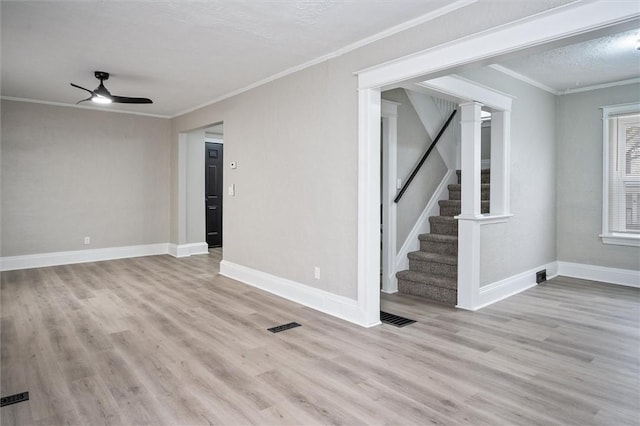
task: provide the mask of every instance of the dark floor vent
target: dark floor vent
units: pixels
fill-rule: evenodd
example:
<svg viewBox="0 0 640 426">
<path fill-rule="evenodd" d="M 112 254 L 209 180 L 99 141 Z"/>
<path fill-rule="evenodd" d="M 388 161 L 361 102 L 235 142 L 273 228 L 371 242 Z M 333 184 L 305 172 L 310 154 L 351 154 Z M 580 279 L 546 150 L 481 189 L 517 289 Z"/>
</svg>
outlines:
<svg viewBox="0 0 640 426">
<path fill-rule="evenodd" d="M 410 324 L 415 323 L 416 321 L 406 318 L 393 314 L 382 311 L 380 311 L 380 320 L 384 323 L 392 325 L 398 327 L 403 327 Z"/>
<path fill-rule="evenodd" d="M 540 284 L 541 283 L 546 281 L 547 279 L 546 273 L 546 269 L 539 271 L 536 274 L 536 283 Z"/>
<path fill-rule="evenodd" d="M 0 407 L 2 407 L 13 404 L 29 400 L 29 392 L 24 392 L 16 394 L 0 398 Z"/>
<path fill-rule="evenodd" d="M 268 329 L 270 331 L 273 333 L 276 333 L 288 330 L 292 328 L 298 327 L 302 325 L 301 324 L 294 322 L 290 322 L 292 323 L 289 323 L 273 327 Z"/>
</svg>

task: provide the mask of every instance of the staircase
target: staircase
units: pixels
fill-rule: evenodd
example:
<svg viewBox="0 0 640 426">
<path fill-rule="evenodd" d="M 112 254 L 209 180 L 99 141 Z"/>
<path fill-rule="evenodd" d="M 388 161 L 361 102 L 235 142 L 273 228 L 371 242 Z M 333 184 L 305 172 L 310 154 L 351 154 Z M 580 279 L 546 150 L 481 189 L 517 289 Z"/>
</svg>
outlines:
<svg viewBox="0 0 640 426">
<path fill-rule="evenodd" d="M 423 297 L 452 306 L 457 305 L 457 271 L 458 249 L 458 221 L 454 217 L 461 213 L 461 171 L 457 170 L 457 184 L 448 185 L 449 200 L 439 200 L 440 215 L 429 217 L 431 233 L 419 235 L 420 245 L 420 250 L 408 253 L 409 263 L 409 270 L 396 273 L 399 292 Z M 481 213 L 489 213 L 489 191 L 490 169 L 482 169 L 481 174 Z"/>
</svg>

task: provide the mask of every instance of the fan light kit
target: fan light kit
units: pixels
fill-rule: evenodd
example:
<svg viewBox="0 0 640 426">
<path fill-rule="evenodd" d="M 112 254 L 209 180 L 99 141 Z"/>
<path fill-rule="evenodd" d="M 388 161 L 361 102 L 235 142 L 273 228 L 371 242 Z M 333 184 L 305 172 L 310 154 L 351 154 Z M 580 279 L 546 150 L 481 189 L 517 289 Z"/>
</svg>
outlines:
<svg viewBox="0 0 640 426">
<path fill-rule="evenodd" d="M 112 103 L 112 101 L 110 98 L 98 95 L 91 97 L 91 101 L 96 103 L 107 104 Z"/>
<path fill-rule="evenodd" d="M 95 90 L 90 90 L 70 82 L 71 86 L 87 91 L 92 95 L 89 98 L 81 100 L 76 104 L 87 101 L 103 104 L 115 103 L 136 104 L 149 104 L 153 103 L 151 99 L 138 97 L 128 97 L 112 95 L 106 88 L 103 83 L 104 81 L 109 79 L 109 73 L 101 71 L 95 71 L 94 76 L 101 81 L 99 85 Z"/>
</svg>

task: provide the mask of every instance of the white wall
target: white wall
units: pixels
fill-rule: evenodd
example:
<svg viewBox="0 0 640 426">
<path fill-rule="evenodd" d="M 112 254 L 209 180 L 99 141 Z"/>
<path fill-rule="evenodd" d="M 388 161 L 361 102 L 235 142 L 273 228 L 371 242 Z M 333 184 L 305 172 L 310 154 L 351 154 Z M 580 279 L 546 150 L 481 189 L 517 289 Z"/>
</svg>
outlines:
<svg viewBox="0 0 640 426">
<path fill-rule="evenodd" d="M 562 261 L 616 268 L 640 270 L 640 248 L 624 246 L 604 244 L 599 236 L 602 232 L 602 170 L 603 166 L 602 133 L 602 113 L 599 107 L 640 101 L 640 85 L 632 84 L 560 96 L 558 112 L 558 211 L 557 215 L 558 227 L 558 260 Z"/>
<path fill-rule="evenodd" d="M 397 174 L 404 184 L 416 165 L 428 148 L 432 141 L 403 88 L 382 92 L 382 98 L 388 100 L 400 103 L 397 110 Z M 397 242 L 396 253 L 400 250 L 410 232 L 447 171 L 446 167 L 438 151 L 434 149 L 397 205 Z"/>
<path fill-rule="evenodd" d="M 568 0 L 553 0 L 542 2 L 511 2 L 483 0 L 462 9 L 235 96 L 173 119 L 173 151 L 178 152 L 178 133 L 216 122 L 225 122 L 225 185 L 236 183 L 236 197 L 224 199 L 225 260 L 352 299 L 356 298 L 357 286 L 358 100 L 356 71 L 396 58 L 531 15 L 562 4 Z M 178 239 L 178 162 L 175 154 L 172 166 L 172 243 Z M 313 279 L 314 265 L 321 268 L 321 280 Z M 238 167 L 235 171 L 228 168 L 229 161 L 238 161 Z M 555 254 L 555 242 L 550 250 Z"/>
<path fill-rule="evenodd" d="M 169 242 L 170 156 L 170 120 L 163 119 L 13 101 L 2 101 L 1 176 L 2 193 L 1 249 L 2 256 L 10 256 Z M 87 246 L 82 243 L 85 236 L 91 237 L 91 244 Z"/>
<path fill-rule="evenodd" d="M 556 96 L 489 68 L 483 68 L 460 75 L 497 90 L 514 96 L 511 118 L 511 181 L 510 193 L 512 217 L 507 223 L 484 225 L 481 231 L 481 286 L 501 280 L 556 260 L 556 140 Z"/>
</svg>

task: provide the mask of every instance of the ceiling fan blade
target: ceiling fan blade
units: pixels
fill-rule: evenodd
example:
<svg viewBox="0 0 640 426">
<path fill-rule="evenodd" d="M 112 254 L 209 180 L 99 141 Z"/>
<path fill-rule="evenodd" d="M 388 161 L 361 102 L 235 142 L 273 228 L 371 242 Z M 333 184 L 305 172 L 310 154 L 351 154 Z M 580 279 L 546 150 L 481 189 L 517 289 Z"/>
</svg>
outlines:
<svg viewBox="0 0 640 426">
<path fill-rule="evenodd" d="M 93 96 L 89 96 L 91 97 L 84 99 L 77 102 L 75 103 L 78 104 L 79 104 L 83 102 L 92 100 Z"/>
<path fill-rule="evenodd" d="M 154 102 L 151 99 L 138 97 L 126 97 L 111 95 L 111 99 L 113 103 L 138 104 L 150 104 Z"/>
<path fill-rule="evenodd" d="M 94 92 L 90 90 L 75 84 L 74 83 L 70 83 L 70 85 L 76 88 L 78 88 L 86 91 L 92 94 L 93 96 Z"/>
</svg>

